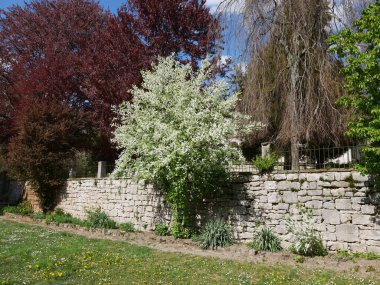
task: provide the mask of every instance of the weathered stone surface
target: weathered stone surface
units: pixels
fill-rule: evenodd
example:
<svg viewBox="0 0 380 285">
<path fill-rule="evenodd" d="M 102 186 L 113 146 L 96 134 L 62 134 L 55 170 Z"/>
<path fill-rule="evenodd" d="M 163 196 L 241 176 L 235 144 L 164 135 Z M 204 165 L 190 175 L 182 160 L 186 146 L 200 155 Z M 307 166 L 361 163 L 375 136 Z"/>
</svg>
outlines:
<svg viewBox="0 0 380 285">
<path fill-rule="evenodd" d="M 369 178 L 368 175 L 364 175 L 364 176 L 357 172 L 353 172 L 355 173 L 352 173 L 352 177 L 355 182 L 357 181 L 360 182 L 364 182 L 368 181 Z"/>
<path fill-rule="evenodd" d="M 340 188 L 336 189 L 331 189 L 330 191 L 332 196 L 339 197 L 339 196 L 342 197 L 344 196 L 345 189 L 343 188 Z"/>
<path fill-rule="evenodd" d="M 335 201 L 336 209 L 341 210 L 350 210 L 352 208 L 351 199 L 336 199 Z"/>
<path fill-rule="evenodd" d="M 281 194 L 283 194 L 283 202 L 291 204 L 299 202 L 298 201 L 298 197 L 297 192 L 287 191 L 285 191 Z"/>
<path fill-rule="evenodd" d="M 309 181 L 319 181 L 321 177 L 321 175 L 316 173 L 307 173 L 306 176 L 306 180 Z"/>
<path fill-rule="evenodd" d="M 355 182 L 358 186 L 354 191 L 349 186 L 348 177 L 356 172 L 345 172 L 299 173 L 275 173 L 268 175 L 247 175 L 228 186 L 227 192 L 209 201 L 204 201 L 207 209 L 198 213 L 197 218 L 206 220 L 210 217 L 220 215 L 229 221 L 236 237 L 241 241 L 251 240 L 256 228 L 257 223 L 264 223 L 275 231 L 281 239 L 283 244 L 290 242 L 290 236 L 287 232 L 285 223 L 287 215 L 292 213 L 296 219 L 300 206 L 314 209 L 312 213 L 315 227 L 321 234 L 329 249 L 341 248 L 358 251 L 371 249 L 376 250 L 380 248 L 380 218 L 376 211 L 376 207 L 370 204 L 366 194 L 370 188 L 369 183 L 363 178 L 358 178 L 366 181 Z M 155 225 L 162 222 L 169 224 L 171 220 L 170 209 L 159 192 L 155 190 L 153 186 L 145 183 L 137 183 L 129 179 L 79 179 L 68 181 L 66 192 L 58 207 L 71 214 L 82 219 L 86 217 L 85 208 L 95 208 L 99 206 L 113 219 L 118 222 L 132 222 L 137 230 L 149 230 L 154 229 Z"/>
<path fill-rule="evenodd" d="M 342 188 L 348 188 L 350 184 L 348 182 L 344 181 L 332 181 L 331 183 L 331 187 Z"/>
<path fill-rule="evenodd" d="M 276 190 L 277 188 L 277 182 L 273 181 L 265 181 L 264 184 L 264 189 L 267 190 Z"/>
<path fill-rule="evenodd" d="M 340 215 L 339 211 L 335 210 L 323 210 L 322 212 L 322 216 L 324 220 L 325 223 L 330 224 L 339 225 L 340 223 Z"/>
<path fill-rule="evenodd" d="M 361 208 L 361 212 L 364 214 L 375 214 L 375 206 L 373 205 L 362 205 Z"/>
<path fill-rule="evenodd" d="M 321 196 L 322 194 L 322 190 L 308 190 L 308 195 L 313 196 Z"/>
<path fill-rule="evenodd" d="M 282 173 L 277 173 L 273 175 L 273 179 L 277 181 L 284 180 L 286 180 L 286 174 Z"/>
<path fill-rule="evenodd" d="M 271 192 L 273 193 L 269 193 L 268 196 L 268 203 L 277 203 L 281 202 L 282 199 L 281 194 L 280 194 L 276 192 Z"/>
<path fill-rule="evenodd" d="M 325 173 L 321 176 L 322 178 L 322 180 L 327 181 L 334 181 L 335 179 L 335 174 L 332 172 L 327 172 L 329 173 Z"/>
<path fill-rule="evenodd" d="M 352 224 L 363 225 L 369 225 L 373 223 L 373 217 L 371 215 L 353 214 L 352 217 Z"/>
<path fill-rule="evenodd" d="M 358 226 L 354 225 L 337 225 L 336 228 L 336 232 L 337 240 L 349 242 L 358 242 L 359 240 L 359 231 Z"/>
<path fill-rule="evenodd" d="M 333 202 L 324 202 L 323 204 L 323 208 L 326 209 L 335 209 L 335 203 Z"/>
<path fill-rule="evenodd" d="M 341 219 L 341 223 L 344 224 L 351 223 L 352 219 L 352 214 L 348 213 L 341 213 L 340 217 Z"/>
<path fill-rule="evenodd" d="M 299 174 L 297 173 L 290 173 L 286 175 L 288 181 L 300 180 L 299 179 Z"/>
<path fill-rule="evenodd" d="M 277 186 L 277 190 L 291 190 L 295 189 L 296 190 L 300 189 L 300 183 L 298 182 L 282 181 L 280 181 Z"/>
<path fill-rule="evenodd" d="M 371 246 L 367 246 L 367 250 L 368 252 L 372 252 L 378 254 L 380 254 L 380 247 Z"/>
<path fill-rule="evenodd" d="M 335 180 L 338 181 L 344 181 L 348 179 L 351 175 L 351 172 L 336 172 L 335 175 Z"/>
<path fill-rule="evenodd" d="M 380 230 L 361 230 L 360 233 L 360 237 L 363 239 L 373 240 L 380 241 Z"/>
<path fill-rule="evenodd" d="M 307 190 L 300 190 L 297 192 L 298 196 L 303 196 L 307 195 Z"/>
<path fill-rule="evenodd" d="M 355 252 L 366 252 L 367 250 L 367 246 L 364 244 L 350 244 L 349 247 L 350 251 Z"/>
<path fill-rule="evenodd" d="M 278 210 L 286 210 L 286 212 L 289 208 L 289 204 L 285 203 L 279 203 L 278 206 Z"/>
<path fill-rule="evenodd" d="M 305 203 L 305 206 L 308 208 L 314 209 L 318 209 L 322 208 L 322 206 L 323 202 L 318 200 L 311 200 L 313 201 L 309 201 Z"/>
</svg>

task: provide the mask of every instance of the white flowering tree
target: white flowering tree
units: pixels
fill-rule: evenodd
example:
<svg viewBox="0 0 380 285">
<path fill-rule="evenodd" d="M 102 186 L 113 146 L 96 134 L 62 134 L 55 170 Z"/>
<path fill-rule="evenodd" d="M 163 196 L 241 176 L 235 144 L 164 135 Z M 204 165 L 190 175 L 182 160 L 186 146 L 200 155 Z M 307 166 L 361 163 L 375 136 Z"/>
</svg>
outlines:
<svg viewBox="0 0 380 285">
<path fill-rule="evenodd" d="M 205 198 L 218 193 L 221 184 L 228 176 L 231 165 L 243 161 L 242 153 L 230 142 L 232 138 L 248 132 L 251 126 L 245 123 L 248 118 L 234 111 L 237 96 L 231 96 L 225 100 L 228 89 L 227 84 L 223 81 L 210 79 L 211 68 L 205 61 L 199 72 L 193 72 L 191 65 L 182 65 L 171 57 L 160 59 L 158 64 L 153 66 L 152 71 L 143 72 L 143 82 L 141 87 L 132 89 L 133 103 L 126 102 L 116 109 L 118 120 L 114 134 L 114 140 L 121 152 L 114 172 L 114 176 L 128 176 L 147 180 L 157 184 L 163 191 L 166 199 L 172 207 L 174 219 L 174 227 L 183 229 L 190 225 L 194 216 L 193 206 Z M 177 233 L 178 238 L 183 234 Z"/>
</svg>

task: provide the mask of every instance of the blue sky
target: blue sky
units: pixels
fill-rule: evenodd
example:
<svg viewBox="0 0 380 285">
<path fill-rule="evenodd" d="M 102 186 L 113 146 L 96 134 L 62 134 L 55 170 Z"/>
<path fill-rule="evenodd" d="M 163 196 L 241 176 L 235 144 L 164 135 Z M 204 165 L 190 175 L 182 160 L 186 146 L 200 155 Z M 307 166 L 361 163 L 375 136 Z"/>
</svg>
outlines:
<svg viewBox="0 0 380 285">
<path fill-rule="evenodd" d="M 100 4 L 107 9 L 109 8 L 114 13 L 119 6 L 126 1 L 123 0 L 99 0 Z M 24 2 L 24 0 L 0 0 L 0 8 L 2 9 L 14 4 L 17 4 L 22 5 Z M 207 4 L 210 8 L 215 9 L 217 6 L 221 1 L 222 0 L 207 0 Z"/>
<path fill-rule="evenodd" d="M 237 59 L 238 55 L 238 49 L 232 44 L 235 42 L 231 37 L 231 32 L 227 29 L 226 29 L 224 38 L 225 44 L 224 56 L 230 56 L 233 58 Z M 99 0 L 99 2 L 105 9 L 109 9 L 113 12 L 116 12 L 117 8 L 121 6 L 127 0 Z M 3 9 L 12 5 L 22 5 L 26 0 L 0 0 L 0 9 Z M 223 0 L 206 0 L 206 6 L 210 7 L 211 11 L 215 11 L 217 7 Z M 159 1 L 161 0 L 154 0 Z"/>
</svg>

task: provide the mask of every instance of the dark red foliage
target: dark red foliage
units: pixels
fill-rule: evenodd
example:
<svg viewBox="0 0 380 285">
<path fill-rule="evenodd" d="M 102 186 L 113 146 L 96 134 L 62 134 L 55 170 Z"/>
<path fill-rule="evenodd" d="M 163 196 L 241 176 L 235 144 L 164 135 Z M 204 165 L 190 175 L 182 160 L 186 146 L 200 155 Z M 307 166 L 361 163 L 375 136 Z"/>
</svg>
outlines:
<svg viewBox="0 0 380 285">
<path fill-rule="evenodd" d="M 220 29 L 219 21 L 212 16 L 205 5 L 205 1 L 191 0 L 164 0 L 156 1 L 130 0 L 119 9 L 117 16 L 110 16 L 107 29 L 102 31 L 96 42 L 97 51 L 93 55 L 91 63 L 92 72 L 87 85 L 89 89 L 88 95 L 94 103 L 98 118 L 102 118 L 101 125 L 103 131 L 109 138 L 112 129 L 110 126 L 113 116 L 110 105 L 117 105 L 123 101 L 131 99 L 129 91 L 133 85 L 139 85 L 142 79 L 141 70 L 150 68 L 152 62 L 156 61 L 159 56 L 167 56 L 174 53 L 178 59 L 184 62 L 191 62 L 195 68 L 198 64 L 199 60 L 204 58 L 208 55 L 212 58 L 216 56 L 219 50 Z"/>
<path fill-rule="evenodd" d="M 130 88 L 141 83 L 141 70 L 146 69 L 160 56 L 166 56 L 175 53 L 179 60 L 192 62 L 195 68 L 200 58 L 205 58 L 208 53 L 212 56 L 217 53 L 220 34 L 218 22 L 205 6 L 205 1 L 189 0 L 162 0 L 158 1 L 130 0 L 114 15 L 103 11 L 99 4 L 91 0 L 34 0 L 22 7 L 14 6 L 0 13 L 0 142 L 16 132 L 16 125 L 24 110 L 28 109 L 31 102 L 39 101 L 58 100 L 77 109 L 90 112 L 99 130 L 97 137 L 100 143 L 97 150 L 101 159 L 113 158 L 115 153 L 110 146 L 110 139 L 112 132 L 111 123 L 114 117 L 111 106 L 120 104 L 123 100 L 131 100 Z"/>
<path fill-rule="evenodd" d="M 125 26 L 130 23 L 133 30 L 145 44 L 146 48 L 146 53 L 152 58 L 157 58 L 157 56 L 167 56 L 175 52 L 177 59 L 184 61 L 189 61 L 196 65 L 200 59 L 204 59 L 208 53 L 211 57 L 219 51 L 218 41 L 220 38 L 220 30 L 219 21 L 210 14 L 209 10 L 205 5 L 206 0 L 171 0 L 155 1 L 129 0 L 118 12 L 118 17 Z"/>
<path fill-rule="evenodd" d="M 43 209 L 48 211 L 52 207 L 63 180 L 68 177 L 70 163 L 75 151 L 88 148 L 90 143 L 88 138 L 91 127 L 90 118 L 83 112 L 68 106 L 60 101 L 44 100 L 39 100 L 34 102 L 25 110 L 19 115 L 15 128 L 17 135 L 12 138 L 8 146 L 8 159 L 9 171 L 12 177 L 21 181 L 29 181 L 36 189 L 41 199 Z"/>
<path fill-rule="evenodd" d="M 0 115 L 12 119 L 11 121 L 7 120 L 6 128 L 14 133 L 17 122 L 23 110 L 27 110 L 30 101 L 36 101 L 59 100 L 77 108 L 90 110 L 91 106 L 83 89 L 85 79 L 88 73 L 86 63 L 88 59 L 88 50 L 92 45 L 98 34 L 99 30 L 106 27 L 107 18 L 100 6 L 91 1 L 79 0 L 59 0 L 51 1 L 43 0 L 41 1 L 32 1 L 24 7 L 14 6 L 5 11 L 1 11 L 0 26 L 0 46 L 2 64 L 0 74 L 0 88 L 5 94 L 7 101 L 1 99 Z"/>
</svg>

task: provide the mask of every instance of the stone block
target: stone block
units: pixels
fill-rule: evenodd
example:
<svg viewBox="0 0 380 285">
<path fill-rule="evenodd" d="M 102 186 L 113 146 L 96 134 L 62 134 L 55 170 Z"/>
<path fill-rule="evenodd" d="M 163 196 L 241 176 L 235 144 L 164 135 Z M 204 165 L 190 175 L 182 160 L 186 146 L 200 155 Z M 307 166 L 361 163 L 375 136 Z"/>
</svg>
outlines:
<svg viewBox="0 0 380 285">
<path fill-rule="evenodd" d="M 380 247 L 380 241 L 368 240 L 366 243 L 367 245 Z"/>
<path fill-rule="evenodd" d="M 345 189 L 341 188 L 336 188 L 338 189 L 331 189 L 330 192 L 331 190 L 331 195 L 335 197 L 343 197 L 344 195 Z"/>
<path fill-rule="evenodd" d="M 282 173 L 278 173 L 276 174 L 275 174 L 272 176 L 274 180 L 278 181 L 282 180 L 286 180 L 286 174 Z"/>
<path fill-rule="evenodd" d="M 280 181 L 277 186 L 277 189 L 280 190 L 290 190 L 294 189 L 299 190 L 300 188 L 300 183 L 298 182 L 282 181 Z"/>
<path fill-rule="evenodd" d="M 278 205 L 278 209 L 281 210 L 286 210 L 286 212 L 289 208 L 289 204 L 283 203 L 279 203 Z"/>
<path fill-rule="evenodd" d="M 362 225 L 369 225 L 373 223 L 373 217 L 370 215 L 353 214 L 352 217 L 352 222 L 353 224 Z"/>
<path fill-rule="evenodd" d="M 352 177 L 354 181 L 363 182 L 365 182 L 369 180 L 369 179 L 368 175 L 362 175 L 358 172 L 354 172 L 353 174 L 352 172 Z"/>
<path fill-rule="evenodd" d="M 325 187 L 327 188 L 331 187 L 331 183 L 327 181 L 318 181 L 317 184 L 317 189 L 320 189 Z"/>
<path fill-rule="evenodd" d="M 286 192 L 283 192 L 283 200 L 286 204 L 287 203 L 291 204 L 298 203 L 297 192 L 288 191 L 284 191 Z"/>
<path fill-rule="evenodd" d="M 335 180 L 340 181 L 344 181 L 351 176 L 351 172 L 336 172 L 335 175 Z"/>
<path fill-rule="evenodd" d="M 331 187 L 338 188 L 348 188 L 350 186 L 349 182 L 343 181 L 335 181 L 331 182 Z"/>
<path fill-rule="evenodd" d="M 354 225 L 350 225 L 346 224 L 348 225 L 337 225 L 336 228 L 336 233 L 337 239 L 338 241 L 353 242 L 358 242 L 359 240 L 359 231 L 358 226 Z"/>
<path fill-rule="evenodd" d="M 318 200 L 312 200 L 305 203 L 306 208 L 317 209 L 323 208 L 322 207 L 323 202 Z"/>
<path fill-rule="evenodd" d="M 367 250 L 367 246 L 364 244 L 353 244 L 355 243 L 349 245 L 349 247 L 350 251 L 355 252 L 366 252 Z"/>
<path fill-rule="evenodd" d="M 248 185 L 250 190 L 251 189 L 255 187 L 257 187 L 261 185 L 261 182 L 259 181 L 252 181 L 254 182 L 250 182 Z"/>
<path fill-rule="evenodd" d="M 268 196 L 268 203 L 277 203 L 281 202 L 282 198 L 280 194 L 276 192 L 271 192 L 273 193 L 269 193 Z"/>
<path fill-rule="evenodd" d="M 329 241 L 335 241 L 337 240 L 336 235 L 337 234 L 333 233 L 326 232 L 322 234 L 324 240 Z"/>
<path fill-rule="evenodd" d="M 318 190 L 322 188 L 320 187 L 318 187 L 318 182 L 314 181 L 316 182 L 308 182 L 309 186 L 308 190 L 309 189 L 311 190 L 315 190 L 319 189 Z"/>
<path fill-rule="evenodd" d="M 335 209 L 335 203 L 333 202 L 324 202 L 323 204 L 323 208 L 326 209 Z"/>
<path fill-rule="evenodd" d="M 368 200 L 364 197 L 355 197 L 351 198 L 351 199 L 353 203 L 361 204 L 365 204 L 367 201 Z"/>
<path fill-rule="evenodd" d="M 331 195 L 331 190 L 329 189 L 323 189 L 322 194 L 324 196 L 331 196 L 332 194 Z"/>
<path fill-rule="evenodd" d="M 360 238 L 362 239 L 371 240 L 380 241 L 380 230 L 361 230 L 360 233 Z"/>
<path fill-rule="evenodd" d="M 319 175 L 321 174 L 313 173 L 307 173 L 306 176 L 306 180 L 309 181 L 319 181 L 321 176 Z"/>
<path fill-rule="evenodd" d="M 352 219 L 352 215 L 349 213 L 341 213 L 340 217 L 341 221 L 342 224 L 346 224 L 351 223 Z"/>
<path fill-rule="evenodd" d="M 299 179 L 299 174 L 295 173 L 288 173 L 286 177 L 288 181 L 300 180 Z"/>
<path fill-rule="evenodd" d="M 262 203 L 268 203 L 268 196 L 260 196 L 259 198 L 259 202 Z"/>
<path fill-rule="evenodd" d="M 312 200 L 313 199 L 309 196 L 299 196 L 298 199 L 300 203 L 304 203 Z"/>
<path fill-rule="evenodd" d="M 335 210 L 323 210 L 322 212 L 322 216 L 324 220 L 324 222 L 328 224 L 339 225 L 340 223 L 340 215 L 339 211 Z"/>
<path fill-rule="evenodd" d="M 326 225 L 326 230 L 331 233 L 335 233 L 336 231 L 336 226 L 334 225 Z"/>
<path fill-rule="evenodd" d="M 334 181 L 335 179 L 335 174 L 332 172 L 328 172 L 330 173 L 325 173 L 322 175 L 322 179 L 325 181 Z"/>
<path fill-rule="evenodd" d="M 277 188 L 277 182 L 273 181 L 265 181 L 264 184 L 264 189 L 267 190 L 276 190 Z"/>
<path fill-rule="evenodd" d="M 313 196 L 321 196 L 323 192 L 321 191 L 323 190 L 308 190 L 308 195 Z"/>
<path fill-rule="evenodd" d="M 298 196 L 305 196 L 307 193 L 307 191 L 305 190 L 301 190 L 297 192 Z"/>
<path fill-rule="evenodd" d="M 356 211 L 360 211 L 362 206 L 359 204 L 353 203 L 352 205 L 352 209 Z"/>
<path fill-rule="evenodd" d="M 286 228 L 286 226 L 282 225 L 277 225 L 274 230 L 277 234 L 286 234 L 288 232 Z"/>
<path fill-rule="evenodd" d="M 373 205 L 362 205 L 361 208 L 361 213 L 366 214 L 375 214 L 375 206 Z"/>
<path fill-rule="evenodd" d="M 351 199 L 336 199 L 335 202 L 336 209 L 341 210 L 351 210 L 352 208 Z"/>
<path fill-rule="evenodd" d="M 368 252 L 374 252 L 372 253 L 380 254 L 380 247 L 370 246 L 368 246 L 367 249 Z"/>
</svg>

